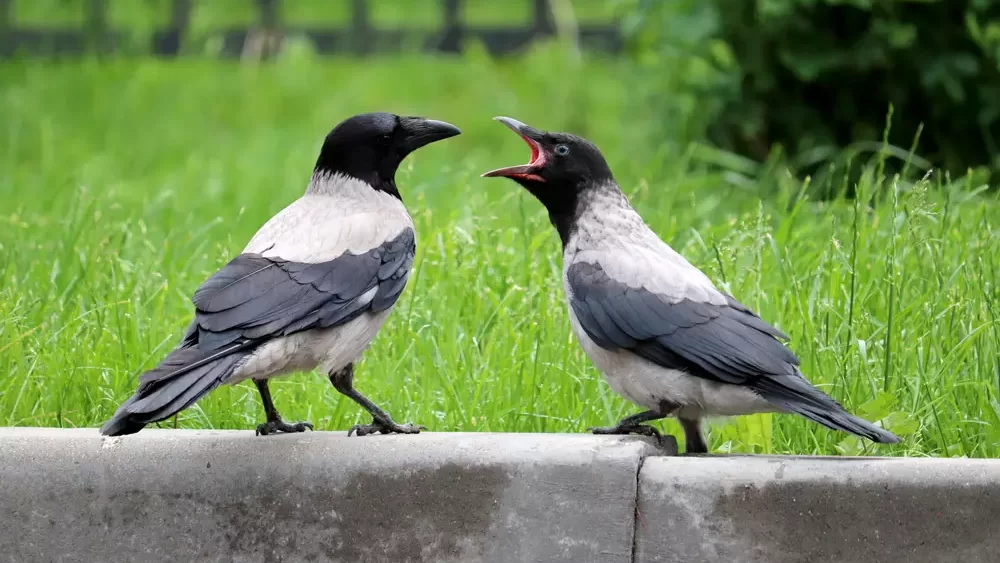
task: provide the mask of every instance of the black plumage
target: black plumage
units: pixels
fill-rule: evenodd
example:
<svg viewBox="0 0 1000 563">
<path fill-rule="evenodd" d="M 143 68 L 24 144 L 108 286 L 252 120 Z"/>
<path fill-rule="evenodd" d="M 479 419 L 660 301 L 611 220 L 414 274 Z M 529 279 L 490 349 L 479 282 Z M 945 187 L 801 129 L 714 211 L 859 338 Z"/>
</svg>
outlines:
<svg viewBox="0 0 1000 563">
<path fill-rule="evenodd" d="M 253 254 L 240 254 L 204 284 L 193 296 L 201 346 L 215 349 L 241 339 L 259 339 L 285 335 L 311 328 L 328 328 L 350 320 L 365 311 L 378 312 L 394 304 L 405 284 L 415 251 L 414 230 L 407 228 L 395 238 L 367 252 L 359 254 L 347 253 L 333 260 L 314 264 L 299 263 Z M 374 288 L 375 293 L 362 300 Z"/>
</svg>

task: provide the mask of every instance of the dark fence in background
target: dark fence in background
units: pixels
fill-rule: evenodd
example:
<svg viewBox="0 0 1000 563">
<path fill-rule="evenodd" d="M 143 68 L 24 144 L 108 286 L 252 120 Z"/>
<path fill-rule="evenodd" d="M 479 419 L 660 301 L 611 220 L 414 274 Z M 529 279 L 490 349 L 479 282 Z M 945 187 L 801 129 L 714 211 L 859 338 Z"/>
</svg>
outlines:
<svg viewBox="0 0 1000 563">
<path fill-rule="evenodd" d="M 461 19 L 463 0 L 425 1 L 426 9 L 440 9 L 443 15 L 444 25 L 440 30 L 430 31 L 413 28 L 378 28 L 370 19 L 369 0 L 342 0 L 351 4 L 351 18 L 344 27 L 317 27 L 283 24 L 281 17 L 281 0 L 249 0 L 257 3 L 258 19 L 256 25 L 215 30 L 211 35 L 222 37 L 221 52 L 222 56 L 252 56 L 265 58 L 278 52 L 285 37 L 305 37 L 310 39 L 319 53 L 351 53 L 360 55 L 378 52 L 396 52 L 409 48 L 455 53 L 461 52 L 466 40 L 472 39 L 481 43 L 494 55 L 512 52 L 526 46 L 534 40 L 555 35 L 556 27 L 548 0 L 533 0 L 531 22 L 523 26 L 494 27 L 465 25 Z M 0 0 L 0 58 L 17 54 L 34 55 L 73 55 L 87 52 L 108 53 L 118 51 L 144 52 L 166 57 L 176 56 L 205 38 L 191 37 L 189 31 L 194 0 L 172 0 L 170 24 L 153 32 L 149 45 L 138 45 L 129 33 L 111 28 L 108 24 L 106 0 L 87 0 L 85 21 L 78 27 L 31 27 L 18 25 L 12 16 L 15 0 Z M 614 52 L 620 50 L 622 42 L 618 28 L 613 21 L 605 24 L 587 24 L 576 27 L 580 48 Z"/>
</svg>

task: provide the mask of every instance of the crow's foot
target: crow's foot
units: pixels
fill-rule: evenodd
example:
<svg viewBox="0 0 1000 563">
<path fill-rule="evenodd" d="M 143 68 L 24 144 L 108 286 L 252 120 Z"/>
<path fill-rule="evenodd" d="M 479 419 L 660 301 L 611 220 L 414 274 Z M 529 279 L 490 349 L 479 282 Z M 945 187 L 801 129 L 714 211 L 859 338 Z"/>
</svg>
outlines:
<svg viewBox="0 0 1000 563">
<path fill-rule="evenodd" d="M 348 432 L 348 437 L 355 433 L 359 436 L 364 436 L 377 433 L 388 434 L 394 433 L 405 434 L 418 434 L 421 430 L 425 430 L 426 427 L 409 423 L 403 424 L 398 424 L 391 420 L 385 421 L 374 419 L 371 424 L 357 424 L 351 427 Z"/>
<path fill-rule="evenodd" d="M 256 435 L 261 436 L 265 436 L 270 434 L 283 433 L 298 433 L 307 430 L 313 430 L 313 425 L 308 422 L 300 422 L 292 424 L 286 423 L 279 419 L 260 424 L 256 427 Z"/>
<path fill-rule="evenodd" d="M 635 434 L 653 437 L 660 441 L 661 437 L 660 433 L 655 427 L 640 424 L 626 425 L 619 425 L 608 427 L 591 427 L 587 430 L 598 435 L 622 435 Z"/>
</svg>

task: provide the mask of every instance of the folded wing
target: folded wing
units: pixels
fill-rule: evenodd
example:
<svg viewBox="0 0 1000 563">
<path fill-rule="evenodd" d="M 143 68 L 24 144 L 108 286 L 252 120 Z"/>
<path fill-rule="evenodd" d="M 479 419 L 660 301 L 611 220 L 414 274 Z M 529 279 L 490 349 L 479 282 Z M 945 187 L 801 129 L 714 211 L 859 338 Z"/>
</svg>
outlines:
<svg viewBox="0 0 1000 563">
<path fill-rule="evenodd" d="M 105 435 L 133 434 L 147 424 L 165 419 L 189 406 L 199 398 L 227 380 L 253 350 L 269 340 L 309 329 L 333 327 L 347 322 L 366 312 L 382 312 L 395 303 L 405 286 L 415 251 L 414 231 L 407 228 L 394 238 L 364 253 L 345 253 L 331 260 L 313 264 L 289 261 L 253 253 L 240 254 L 203 284 L 194 295 L 195 318 L 185 333 L 182 343 L 155 368 L 142 374 L 137 392 L 121 406 L 101 430 Z"/>
<path fill-rule="evenodd" d="M 406 228 L 398 236 L 367 252 L 359 254 L 346 253 L 332 260 L 313 264 L 295 262 L 249 253 L 239 255 L 201 286 L 194 296 L 199 348 L 218 349 L 237 341 L 269 339 L 313 328 L 327 328 L 344 323 L 367 311 L 378 312 L 392 306 L 404 288 L 415 252 L 414 230 Z"/>
<path fill-rule="evenodd" d="M 730 296 L 718 292 L 722 298 L 710 303 L 688 298 L 669 297 L 640 287 L 633 287 L 612 278 L 599 263 L 579 261 L 569 266 L 566 273 L 570 304 L 582 328 L 595 343 L 608 350 L 625 349 L 663 367 L 717 382 L 748 387 L 776 406 L 802 415 L 828 427 L 859 434 L 879 442 L 896 442 L 899 438 L 848 413 L 833 399 L 812 386 L 801 374 L 797 357 L 777 339 L 787 337 Z"/>
</svg>

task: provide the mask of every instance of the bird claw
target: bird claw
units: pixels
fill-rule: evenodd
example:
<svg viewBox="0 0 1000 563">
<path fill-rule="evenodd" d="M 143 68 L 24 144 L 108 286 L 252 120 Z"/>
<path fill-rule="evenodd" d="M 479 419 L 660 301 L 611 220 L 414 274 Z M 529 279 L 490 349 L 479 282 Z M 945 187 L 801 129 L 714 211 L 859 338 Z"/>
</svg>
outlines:
<svg viewBox="0 0 1000 563">
<path fill-rule="evenodd" d="M 384 422 L 376 419 L 370 424 L 357 424 L 351 427 L 348 432 L 348 437 L 356 433 L 359 437 L 377 433 L 388 434 L 394 433 L 403 434 L 417 434 L 422 430 L 426 430 L 425 426 L 408 423 L 404 424 L 398 424 L 390 420 Z"/>
<path fill-rule="evenodd" d="M 264 436 L 277 433 L 298 433 L 307 430 L 313 430 L 313 425 L 308 422 L 300 422 L 292 424 L 286 423 L 280 420 L 263 423 L 258 425 L 255 434 L 258 436 Z"/>
<path fill-rule="evenodd" d="M 620 425 L 609 427 L 590 427 L 586 430 L 597 435 L 623 435 L 636 434 L 656 438 L 658 441 L 662 439 L 661 433 L 654 427 L 640 424 L 624 426 Z"/>
</svg>

